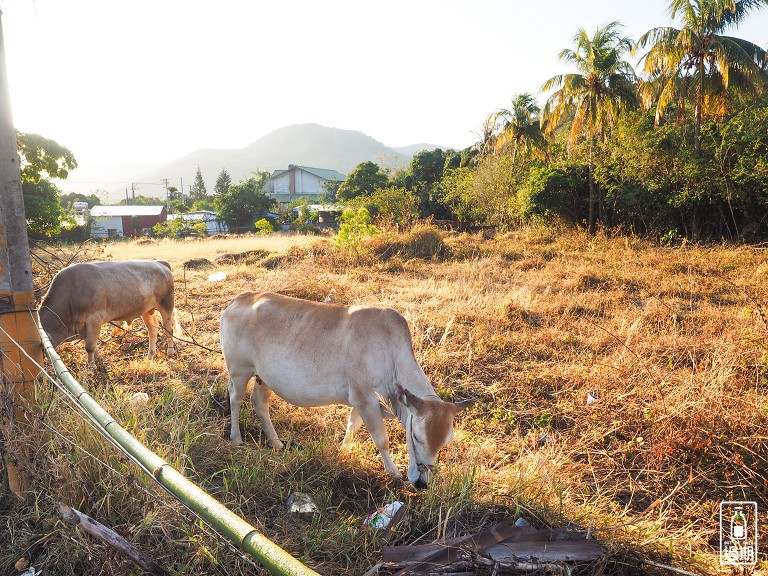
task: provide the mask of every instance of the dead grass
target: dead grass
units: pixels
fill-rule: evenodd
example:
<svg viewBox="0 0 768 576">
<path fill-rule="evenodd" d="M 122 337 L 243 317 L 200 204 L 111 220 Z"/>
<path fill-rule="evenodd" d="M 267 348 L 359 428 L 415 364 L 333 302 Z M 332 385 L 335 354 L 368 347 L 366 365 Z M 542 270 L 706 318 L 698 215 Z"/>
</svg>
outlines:
<svg viewBox="0 0 768 576">
<path fill-rule="evenodd" d="M 142 334 L 117 335 L 103 345 L 104 367 L 86 374 L 82 344 L 62 347 L 62 356 L 95 395 L 129 430 L 281 545 L 324 574 L 361 574 L 378 561 L 382 538 L 360 525 L 372 509 L 396 498 L 408 502 L 410 519 L 391 537 L 397 543 L 425 542 L 477 531 L 508 515 L 522 514 L 534 524 L 559 526 L 571 523 L 591 530 L 610 550 L 606 560 L 577 569 L 580 574 L 626 574 L 644 557 L 700 573 L 718 574 L 718 507 L 720 500 L 756 500 L 761 510 L 767 505 L 768 333 L 764 310 L 768 269 L 764 251 L 746 246 L 659 248 L 633 238 L 614 239 L 533 228 L 493 237 L 425 231 L 375 239 L 369 261 L 354 266 L 327 240 L 307 239 L 276 250 L 250 240 L 194 242 L 189 252 L 174 244 L 170 252 L 145 252 L 145 246 L 110 251 L 114 257 L 161 257 L 175 262 L 178 304 L 188 339 L 218 349 L 218 317 L 231 298 L 242 290 L 272 290 L 310 299 L 392 306 L 403 313 L 411 326 L 416 354 L 441 397 L 480 400 L 460 421 L 455 440 L 445 451 L 439 476 L 429 490 L 418 492 L 387 478 L 364 429 L 351 452 L 338 451 L 348 412 L 343 408 L 297 409 L 275 400 L 272 420 L 289 448 L 278 455 L 268 450 L 256 418 L 244 409 L 245 446 L 234 449 L 226 439 L 228 423 L 209 398 L 209 387 L 221 398 L 227 378 L 221 356 L 187 344 L 178 358 L 146 361 L 146 341 Z M 200 530 L 180 510 L 74 417 L 54 394 L 46 420 L 116 470 L 112 472 L 56 435 L 48 443 L 28 439 L 35 452 L 36 500 L 0 511 L 10 531 L 0 538 L 0 565 L 5 570 L 23 555 L 51 574 L 129 573 L 131 569 L 113 553 L 62 524 L 52 512 L 52 503 L 61 499 L 121 531 L 176 573 L 252 573 L 252 568 Z M 214 261 L 216 254 L 261 249 L 272 251 L 272 256 L 186 270 L 178 264 L 194 257 Z M 284 501 L 292 491 L 310 492 L 322 510 L 318 516 L 298 518 L 285 511 Z M 390 424 L 394 460 L 404 469 L 407 462 L 402 429 Z M 137 390 L 149 393 L 149 406 L 137 413 L 128 400 Z M 209 274 L 223 270 L 227 280 L 210 283 Z M 588 393 L 599 400 L 587 405 Z"/>
</svg>

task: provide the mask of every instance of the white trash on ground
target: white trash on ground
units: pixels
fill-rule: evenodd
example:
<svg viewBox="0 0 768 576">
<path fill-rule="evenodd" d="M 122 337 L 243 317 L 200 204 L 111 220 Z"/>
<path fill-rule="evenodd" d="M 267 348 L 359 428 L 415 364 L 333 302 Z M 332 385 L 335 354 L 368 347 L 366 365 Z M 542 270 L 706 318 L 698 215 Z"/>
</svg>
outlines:
<svg viewBox="0 0 768 576">
<path fill-rule="evenodd" d="M 227 276 L 226 272 L 221 271 L 223 272 L 217 272 L 209 275 L 208 277 L 208 281 L 211 282 L 216 282 L 226 280 Z"/>
<path fill-rule="evenodd" d="M 290 495 L 286 501 L 286 507 L 290 512 L 301 513 L 311 513 L 318 512 L 318 509 L 311 496 L 305 493 L 295 492 Z"/>
<path fill-rule="evenodd" d="M 404 504 L 402 501 L 395 501 L 380 508 L 374 512 L 365 519 L 364 524 L 377 528 L 384 529 L 389 525 L 392 519 L 398 511 Z"/>
</svg>

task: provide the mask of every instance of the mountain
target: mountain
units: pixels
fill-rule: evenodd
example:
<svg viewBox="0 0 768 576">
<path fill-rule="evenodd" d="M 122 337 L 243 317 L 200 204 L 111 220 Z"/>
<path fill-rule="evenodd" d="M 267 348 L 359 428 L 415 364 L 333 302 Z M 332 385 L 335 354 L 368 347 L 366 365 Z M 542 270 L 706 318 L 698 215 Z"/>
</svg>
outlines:
<svg viewBox="0 0 768 576">
<path fill-rule="evenodd" d="M 411 157 L 415 155 L 418 152 L 425 150 L 431 151 L 439 148 L 444 151 L 448 149 L 447 147 L 438 145 L 423 143 L 419 143 L 401 147 L 392 147 L 397 153 Z"/>
<path fill-rule="evenodd" d="M 296 124 L 275 130 L 242 149 L 200 149 L 163 165 L 157 166 L 144 173 L 135 175 L 134 182 L 158 183 L 167 178 L 170 185 L 178 187 L 183 182 L 185 194 L 193 182 L 199 165 L 208 193 L 212 193 L 218 175 L 224 167 L 234 183 L 245 179 L 257 169 L 272 171 L 278 169 L 285 169 L 291 164 L 332 169 L 348 175 L 360 162 L 371 161 L 386 167 L 406 167 L 411 161 L 413 150 L 432 149 L 438 146 L 416 145 L 396 149 L 388 147 L 373 138 L 358 131 L 331 128 L 315 124 Z M 148 196 L 160 196 L 156 187 L 140 186 L 138 193 Z M 125 189 L 110 194 L 110 201 L 117 201 L 125 197 Z"/>
</svg>

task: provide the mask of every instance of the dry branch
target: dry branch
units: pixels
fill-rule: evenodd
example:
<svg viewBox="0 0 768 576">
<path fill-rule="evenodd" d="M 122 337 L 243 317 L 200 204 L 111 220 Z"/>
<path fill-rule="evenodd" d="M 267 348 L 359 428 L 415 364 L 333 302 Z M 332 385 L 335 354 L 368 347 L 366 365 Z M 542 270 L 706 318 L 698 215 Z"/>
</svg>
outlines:
<svg viewBox="0 0 768 576">
<path fill-rule="evenodd" d="M 71 524 L 79 526 L 88 533 L 96 537 L 128 557 L 136 564 L 144 570 L 153 574 L 164 576 L 168 573 L 160 566 L 117 533 L 89 517 L 81 512 L 62 503 L 58 504 L 58 510 L 62 517 Z"/>
</svg>

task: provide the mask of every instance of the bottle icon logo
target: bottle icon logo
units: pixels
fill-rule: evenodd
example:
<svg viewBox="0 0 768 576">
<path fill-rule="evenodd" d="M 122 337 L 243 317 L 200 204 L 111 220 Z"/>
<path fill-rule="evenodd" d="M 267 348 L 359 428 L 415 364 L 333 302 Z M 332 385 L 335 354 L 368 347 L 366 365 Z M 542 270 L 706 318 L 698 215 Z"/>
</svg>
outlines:
<svg viewBox="0 0 768 576">
<path fill-rule="evenodd" d="M 746 519 L 741 506 L 736 506 L 733 514 L 731 518 L 731 538 L 735 540 L 744 540 L 747 535 L 747 530 Z"/>
<path fill-rule="evenodd" d="M 721 564 L 735 566 L 748 566 L 757 564 L 757 545 L 758 541 L 757 534 L 757 502 L 743 501 L 737 502 L 725 501 L 720 503 L 720 558 Z"/>
</svg>

